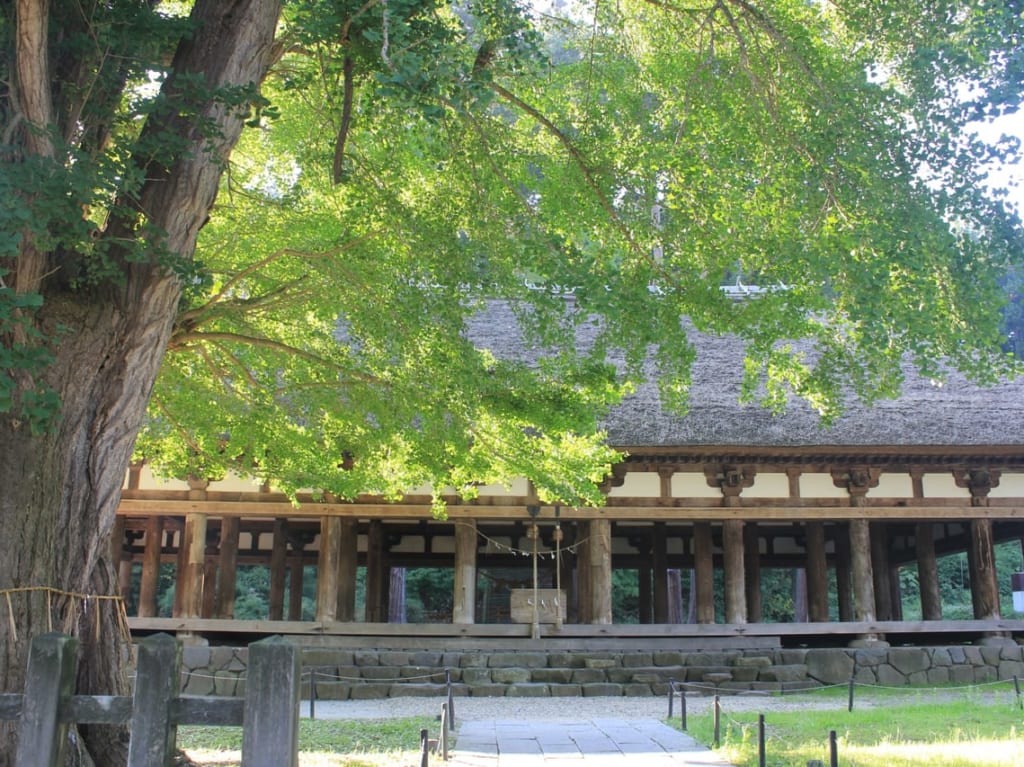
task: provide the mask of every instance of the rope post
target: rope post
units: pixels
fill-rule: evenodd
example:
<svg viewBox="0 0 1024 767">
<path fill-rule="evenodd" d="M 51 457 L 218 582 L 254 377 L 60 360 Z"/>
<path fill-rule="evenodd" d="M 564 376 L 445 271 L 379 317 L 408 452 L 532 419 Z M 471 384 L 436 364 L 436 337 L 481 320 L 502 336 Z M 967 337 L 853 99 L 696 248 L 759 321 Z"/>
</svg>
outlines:
<svg viewBox="0 0 1024 767">
<path fill-rule="evenodd" d="M 450 728 L 450 724 L 448 720 L 449 714 L 449 710 L 447 704 L 442 704 L 442 723 L 439 740 L 441 754 L 443 761 L 448 761 L 449 755 L 448 735 Z"/>
<path fill-rule="evenodd" d="M 836 731 L 832 729 L 829 733 L 829 753 L 830 751 L 829 761 L 830 767 L 838 767 L 838 755 Z"/>
<path fill-rule="evenodd" d="M 852 712 L 854 707 L 854 702 L 855 680 L 852 675 L 849 681 L 848 702 L 848 712 Z"/>
<path fill-rule="evenodd" d="M 668 711 L 667 718 L 670 719 L 673 717 L 674 703 L 674 699 L 676 692 L 676 683 L 674 679 L 670 679 L 668 683 Z"/>
<path fill-rule="evenodd" d="M 1018 676 L 1014 674 L 1013 679 L 1017 702 L 1019 708 L 1024 709 L 1024 700 L 1022 700 L 1022 696 L 1021 689 Z"/>
<path fill-rule="evenodd" d="M 716 748 L 720 746 L 720 734 L 721 712 L 720 697 L 715 694 L 713 703 L 714 721 L 714 728 L 713 741 Z"/>
<path fill-rule="evenodd" d="M 428 767 L 429 761 L 429 734 L 427 729 L 420 729 L 420 740 L 421 754 L 420 767 Z"/>
<path fill-rule="evenodd" d="M 759 767 L 766 767 L 766 749 L 765 726 L 765 718 L 763 714 L 759 714 L 758 719 L 758 763 Z"/>
<path fill-rule="evenodd" d="M 687 704 L 685 691 L 681 685 L 679 692 L 681 715 L 681 729 L 686 732 L 687 729 Z"/>
<path fill-rule="evenodd" d="M 448 730 L 451 731 L 454 727 L 455 712 L 454 703 L 454 698 L 450 670 L 446 669 L 445 672 L 447 695 L 447 712 Z"/>
<path fill-rule="evenodd" d="M 312 669 L 310 673 L 310 689 L 309 712 L 310 720 L 315 720 L 315 702 L 317 693 L 316 690 L 316 670 Z"/>
</svg>

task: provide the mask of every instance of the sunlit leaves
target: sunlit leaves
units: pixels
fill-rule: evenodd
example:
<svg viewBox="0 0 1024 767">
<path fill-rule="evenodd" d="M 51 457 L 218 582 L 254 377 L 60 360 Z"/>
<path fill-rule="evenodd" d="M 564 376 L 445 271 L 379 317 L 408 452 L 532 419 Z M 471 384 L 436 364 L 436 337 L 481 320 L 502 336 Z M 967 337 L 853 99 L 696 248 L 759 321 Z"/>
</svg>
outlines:
<svg viewBox="0 0 1024 767">
<path fill-rule="evenodd" d="M 242 140 L 201 246 L 202 274 L 186 297 L 140 451 L 184 473 L 244 468 L 285 487 L 394 495 L 420 486 L 472 495 L 474 484 L 528 476 L 543 500 L 590 503 L 610 459 L 597 426 L 606 409 L 646 375 L 658 378 L 663 406 L 680 413 L 691 406 L 692 331 L 739 335 L 747 344 L 743 395 L 779 411 L 801 396 L 829 420 L 852 395 L 869 402 L 897 393 L 909 359 L 930 377 L 950 363 L 983 382 L 1014 371 L 1016 364 L 991 352 L 999 343 L 998 276 L 1021 255 L 1021 224 L 978 188 L 980 162 L 1013 158 L 1010 142 L 989 152 L 970 142 L 968 124 L 986 102 L 997 113 L 1017 98 L 1018 17 L 967 3 L 939 3 L 920 13 L 908 4 L 772 2 L 600 4 L 596 15 L 551 26 L 558 63 L 548 65 L 523 9 L 502 0 L 459 5 L 384 1 L 378 2 L 288 5 L 281 39 L 290 43 L 262 92 L 281 113 Z M 340 129 L 344 135 L 342 174 L 331 178 Z M 352 121 L 341 130 L 347 100 Z"/>
</svg>

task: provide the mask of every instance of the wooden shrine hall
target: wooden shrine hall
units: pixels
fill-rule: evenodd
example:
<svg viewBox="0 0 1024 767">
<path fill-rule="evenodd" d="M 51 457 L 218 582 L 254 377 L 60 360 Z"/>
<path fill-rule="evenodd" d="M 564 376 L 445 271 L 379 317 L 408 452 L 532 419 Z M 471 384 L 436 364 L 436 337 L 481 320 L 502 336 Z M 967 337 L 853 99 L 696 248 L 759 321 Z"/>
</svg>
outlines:
<svg viewBox="0 0 1024 767">
<path fill-rule="evenodd" d="M 1024 637 L 1024 619 L 1001 611 L 993 545 L 1024 540 L 1024 381 L 980 389 L 952 375 L 942 385 L 910 375 L 901 398 L 865 408 L 854 403 L 834 425 L 824 428 L 807 405 L 795 401 L 782 417 L 738 402 L 740 348 L 734 339 L 699 339 L 689 415 L 675 418 L 661 410 L 654 385 L 645 385 L 613 412 L 606 423 L 610 443 L 626 454 L 603 487 L 608 503 L 599 509 L 540 506 L 525 479 L 505 487 L 484 487 L 472 502 L 450 497 L 447 521 L 431 519 L 429 493 L 413 491 L 398 503 L 367 496 L 348 502 L 301 493 L 297 503 L 243 478 L 157 482 L 145 466 L 134 466 L 126 482 L 114 537 L 123 590 L 138 607 L 128 620 L 134 632 L 170 630 L 210 636 L 273 633 L 328 635 L 425 633 L 540 638 L 593 636 L 776 637 L 782 642 L 969 641 L 989 636 Z M 393 623 L 391 576 L 396 568 L 450 568 L 454 577 L 450 612 L 414 625 Z M 974 619 L 945 620 L 937 564 L 944 555 L 966 552 Z M 234 621 L 237 567 L 262 564 L 270 569 L 269 613 L 264 620 Z M 786 623 L 763 621 L 761 573 L 776 567 L 795 571 L 798 608 Z M 639 624 L 615 624 L 612 612 L 612 573 L 622 568 L 639 572 Z M 160 564 L 176 566 L 175 606 L 169 618 L 156 614 Z M 510 607 L 494 608 L 481 586 L 482 572 L 504 574 L 511 593 Z M 905 621 L 900 568 L 911 568 L 919 583 L 920 615 Z M 315 619 L 302 621 L 300 592 L 313 571 L 316 578 Z M 366 568 L 363 595 L 356 593 L 357 568 Z M 680 572 L 688 572 L 689 590 L 680 594 Z"/>
</svg>

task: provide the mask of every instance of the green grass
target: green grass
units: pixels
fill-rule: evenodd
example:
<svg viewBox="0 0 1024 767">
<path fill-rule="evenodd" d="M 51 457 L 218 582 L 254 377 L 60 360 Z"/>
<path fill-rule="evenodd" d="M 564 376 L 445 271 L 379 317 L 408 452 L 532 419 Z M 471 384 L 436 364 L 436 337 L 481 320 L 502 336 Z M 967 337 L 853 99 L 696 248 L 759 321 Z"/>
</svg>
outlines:
<svg viewBox="0 0 1024 767">
<path fill-rule="evenodd" d="M 430 716 L 386 720 L 300 720 L 299 735 L 300 765 L 311 767 L 376 767 L 380 765 L 408 766 L 420 764 L 420 729 L 428 729 L 431 738 L 438 737 L 439 723 Z M 205 727 L 183 726 L 178 728 L 178 746 L 194 763 L 210 767 L 232 767 L 240 764 L 242 736 L 241 727 Z"/>
<path fill-rule="evenodd" d="M 1024 764 L 1024 714 L 1015 702 L 984 700 L 969 696 L 947 702 L 901 702 L 882 693 L 852 712 L 846 711 L 845 698 L 834 707 L 766 713 L 766 764 L 775 767 L 795 765 L 803 767 L 812 759 L 829 764 L 829 731 L 837 731 L 839 765 L 865 767 L 1017 767 Z M 740 767 L 753 767 L 758 764 L 758 712 L 729 713 L 727 697 L 722 699 L 720 753 Z M 713 718 L 710 714 L 688 717 L 688 733 L 709 746 L 713 740 Z"/>
</svg>

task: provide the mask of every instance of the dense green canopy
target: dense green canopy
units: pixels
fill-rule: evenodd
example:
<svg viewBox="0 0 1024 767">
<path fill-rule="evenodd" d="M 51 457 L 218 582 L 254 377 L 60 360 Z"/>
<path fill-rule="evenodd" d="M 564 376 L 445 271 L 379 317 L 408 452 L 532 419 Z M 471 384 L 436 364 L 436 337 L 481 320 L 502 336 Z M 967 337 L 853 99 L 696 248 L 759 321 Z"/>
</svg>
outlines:
<svg viewBox="0 0 1024 767">
<path fill-rule="evenodd" d="M 528 475 L 551 499 L 596 501 L 592 486 L 606 462 L 595 420 L 653 356 L 667 406 L 684 409 L 692 354 L 682 316 L 702 330 L 739 334 L 748 340 L 750 392 L 768 377 L 767 403 L 781 407 L 789 391 L 805 396 L 828 417 L 839 412 L 844 391 L 870 399 L 896 393 L 908 352 L 928 372 L 944 359 L 985 381 L 1009 369 L 998 356 L 998 277 L 1020 257 L 1020 225 L 981 185 L 986 162 L 1009 162 L 1017 146 L 982 147 L 964 127 L 1017 106 L 1019 15 L 1012 10 L 940 4 L 929 13 L 905 4 L 712 3 L 689 7 L 658 3 L 603 4 L 558 18 L 532 17 L 515 3 L 441 4 L 379 2 L 325 13 L 318 2 L 286 6 L 279 58 L 262 92 L 275 111 L 242 139 L 197 253 L 197 264 L 138 450 L 179 473 L 221 473 L 236 460 L 284 486 L 393 492 L 429 481 L 440 487 Z M 515 304 L 535 364 L 527 366 L 476 346 L 464 327 L 485 298 Z M 597 322 L 596 343 L 577 350 L 575 326 Z M 767 289 L 742 302 L 719 287 L 739 283 Z M 804 358 L 777 341 L 812 339 L 816 354 Z"/>
<path fill-rule="evenodd" d="M 833 417 L 851 392 L 868 400 L 897 393 L 907 354 L 931 375 L 942 360 L 985 382 L 1010 371 L 1012 362 L 998 355 L 999 277 L 1021 257 L 1021 222 L 982 183 L 987 165 L 1016 159 L 1016 142 L 987 146 L 972 138 L 970 124 L 1017 108 L 1022 80 L 1021 12 L 1016 3 L 764 2 L 619 2 L 540 13 L 510 0 L 450 4 L 417 0 L 285 3 L 263 95 L 246 83 L 212 94 L 226 110 L 247 110 L 250 125 L 234 150 L 193 259 L 159 248 L 142 215 L 114 259 L 110 233 L 142 182 L 139 155 L 169 163 L 187 147 L 169 131 L 138 130 L 148 117 L 173 109 L 187 122 L 190 101 L 208 96 L 200 77 L 160 94 L 173 44 L 191 29 L 187 5 L 116 1 L 90 7 L 90 23 L 52 46 L 60 57 L 87 45 L 106 51 L 94 72 L 59 93 L 77 111 L 82 130 L 66 132 L 56 153 L 37 162 L 19 152 L 2 179 L 5 256 L 14 257 L 25 238 L 62 252 L 67 286 L 99 295 L 124 261 L 159 259 L 182 275 L 184 295 L 137 453 L 171 473 L 215 477 L 234 467 L 285 487 L 393 493 L 427 482 L 471 491 L 471 483 L 527 475 L 550 500 L 598 502 L 595 485 L 612 456 L 596 430 L 600 417 L 654 359 L 666 407 L 685 410 L 692 353 L 687 327 L 746 338 L 749 393 L 779 408 L 793 392 Z M 511 303 L 521 321 L 505 348 L 479 349 L 466 325 L 488 299 Z M 45 411 L 45 391 L 18 392 L 11 383 L 0 407 Z M 4 349 L 7 369 L 46 361 L 31 339 Z M 5 329 L 27 316 L 12 307 L 37 299 L 3 290 Z M 763 290 L 736 302 L 722 286 L 755 285 Z M 585 348 L 577 348 L 577 327 L 595 327 Z M 814 354 L 796 354 L 787 341 L 811 341 Z M 218 125 L 199 122 L 192 129 L 217 134 Z"/>
</svg>

